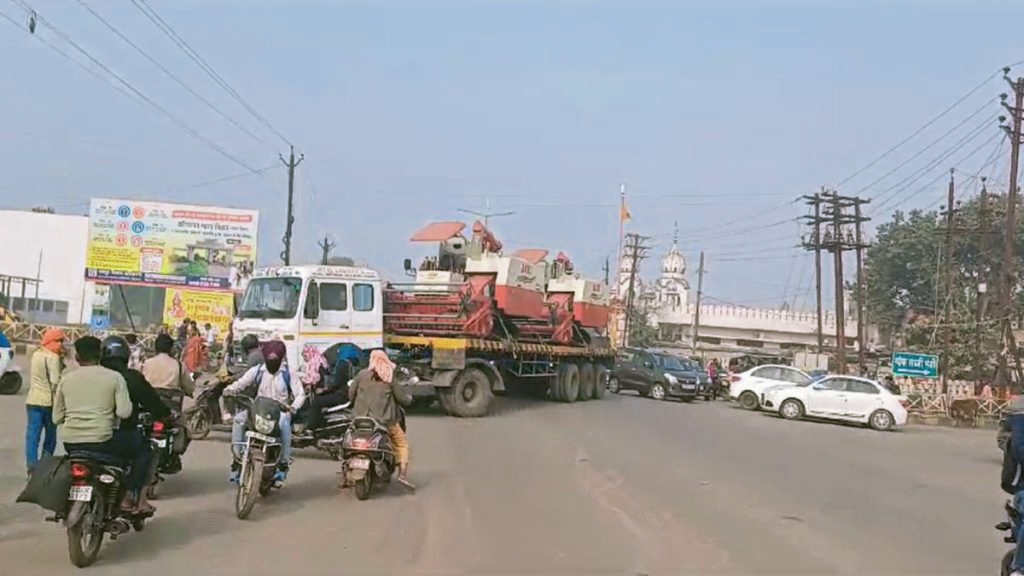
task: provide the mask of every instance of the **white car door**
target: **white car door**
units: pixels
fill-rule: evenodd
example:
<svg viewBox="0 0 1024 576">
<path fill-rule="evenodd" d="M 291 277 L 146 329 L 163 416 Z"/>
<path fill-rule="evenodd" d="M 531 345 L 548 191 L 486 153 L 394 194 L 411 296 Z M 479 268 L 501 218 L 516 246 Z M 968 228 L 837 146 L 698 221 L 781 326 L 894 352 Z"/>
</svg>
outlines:
<svg viewBox="0 0 1024 576">
<path fill-rule="evenodd" d="M 350 341 L 361 348 L 366 349 L 378 348 L 383 346 L 383 301 L 380 283 L 363 282 L 355 281 L 352 285 Z"/>
<path fill-rule="evenodd" d="M 848 379 L 847 384 L 847 397 L 845 414 L 848 418 L 860 421 L 865 421 L 874 410 L 882 406 L 883 398 L 881 392 L 876 385 L 868 382 L 852 379 Z"/>
<path fill-rule="evenodd" d="M 845 410 L 846 396 L 846 379 L 837 377 L 827 377 L 809 386 L 806 410 L 808 415 L 823 417 L 836 417 Z"/>
</svg>

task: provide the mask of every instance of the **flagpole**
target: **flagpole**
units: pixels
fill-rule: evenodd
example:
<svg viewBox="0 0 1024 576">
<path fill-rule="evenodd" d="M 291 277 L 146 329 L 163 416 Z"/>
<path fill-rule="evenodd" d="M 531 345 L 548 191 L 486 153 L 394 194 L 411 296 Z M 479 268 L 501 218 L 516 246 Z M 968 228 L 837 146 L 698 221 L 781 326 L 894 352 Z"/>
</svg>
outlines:
<svg viewBox="0 0 1024 576">
<path fill-rule="evenodd" d="M 622 269 L 624 234 L 624 229 L 625 219 L 623 216 L 626 208 L 626 185 L 621 183 L 620 190 L 620 205 L 619 220 L 620 222 L 618 244 L 618 267 L 616 271 L 616 278 L 615 291 L 616 295 L 619 295 L 619 284 L 620 284 L 618 276 Z"/>
</svg>

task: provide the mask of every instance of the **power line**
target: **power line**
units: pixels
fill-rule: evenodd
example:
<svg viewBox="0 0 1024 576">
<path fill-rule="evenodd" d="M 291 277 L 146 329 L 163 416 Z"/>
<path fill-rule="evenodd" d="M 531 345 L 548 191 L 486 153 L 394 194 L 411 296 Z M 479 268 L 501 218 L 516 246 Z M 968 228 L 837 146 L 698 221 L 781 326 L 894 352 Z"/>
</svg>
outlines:
<svg viewBox="0 0 1024 576">
<path fill-rule="evenodd" d="M 77 51 L 116 80 L 123 86 L 155 110 L 188 134 L 207 145 L 212 149 L 231 161 L 248 170 L 256 173 L 256 170 L 226 150 L 218 144 L 195 130 L 147 96 L 71 39 L 71 37 L 46 19 L 33 8 L 22 0 L 9 0 L 13 3 L 20 4 L 23 9 L 30 14 L 34 15 L 38 22 L 46 26 Z M 36 39 L 41 37 L 36 34 L 32 34 Z"/>
<path fill-rule="evenodd" d="M 288 147 L 293 144 L 235 90 L 165 21 L 159 15 L 145 0 L 131 0 L 135 7 L 147 17 L 155 25 L 180 49 L 194 62 L 216 83 L 222 88 L 250 113 L 257 120 L 281 139 Z"/>
<path fill-rule="evenodd" d="M 954 126 L 949 130 L 883 175 L 860 189 L 857 194 L 863 193 L 884 180 L 914 160 L 947 137 L 979 114 L 985 111 L 996 99 L 992 98 L 970 115 Z"/>
<path fill-rule="evenodd" d="M 914 138 L 936 122 L 942 118 L 980 90 L 982 88 L 999 75 L 1000 71 L 996 71 L 957 100 L 952 104 L 912 133 L 863 167 L 848 176 L 838 183 L 837 186 L 841 186 L 850 180 L 867 170 Z"/>
<path fill-rule="evenodd" d="M 91 7 L 83 0 L 74 0 L 79 4 L 122 40 L 129 45 L 166 75 L 194 96 L 209 108 L 243 132 L 266 146 L 267 142 L 233 119 L 161 64 L 125 35 Z"/>
</svg>

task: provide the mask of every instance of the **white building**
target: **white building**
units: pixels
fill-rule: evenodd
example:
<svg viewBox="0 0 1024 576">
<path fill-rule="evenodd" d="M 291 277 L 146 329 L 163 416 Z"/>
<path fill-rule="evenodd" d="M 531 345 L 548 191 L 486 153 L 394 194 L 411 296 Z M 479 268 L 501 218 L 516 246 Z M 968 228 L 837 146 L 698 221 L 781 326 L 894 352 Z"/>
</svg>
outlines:
<svg viewBox="0 0 1024 576">
<path fill-rule="evenodd" d="M 700 309 L 697 349 L 700 354 L 720 357 L 756 353 L 775 355 L 784 355 L 797 350 L 814 350 L 817 345 L 817 321 L 815 312 L 772 309 L 702 303 Z M 661 276 L 653 283 L 645 283 L 643 293 L 653 292 L 656 309 L 653 320 L 657 324 L 659 340 L 673 347 L 690 349 L 693 342 L 693 329 L 697 304 L 690 302 L 690 284 L 686 278 L 687 265 L 685 257 L 675 242 L 661 262 Z M 836 326 L 834 311 L 825 311 L 823 321 L 824 344 L 828 347 L 834 346 Z M 856 351 L 857 319 L 848 309 L 844 330 L 849 351 Z"/>
<path fill-rule="evenodd" d="M 52 214 L 15 210 L 0 210 L 0 246 L 4 247 L 0 255 L 0 283 L 4 276 L 39 280 L 38 288 L 27 282 L 23 294 L 21 281 L 15 280 L 0 285 L 0 293 L 7 285 L 11 294 L 0 294 L 0 303 L 9 299 L 9 307 L 27 320 L 45 323 L 88 324 L 91 316 L 94 284 L 85 280 L 86 252 L 88 240 L 89 221 L 87 216 Z"/>
</svg>

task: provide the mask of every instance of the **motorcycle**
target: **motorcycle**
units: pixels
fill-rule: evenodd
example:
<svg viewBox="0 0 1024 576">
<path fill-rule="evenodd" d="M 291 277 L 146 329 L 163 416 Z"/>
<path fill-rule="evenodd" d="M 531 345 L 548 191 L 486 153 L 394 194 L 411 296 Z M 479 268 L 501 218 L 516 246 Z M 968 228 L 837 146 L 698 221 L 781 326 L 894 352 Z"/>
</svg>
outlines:
<svg viewBox="0 0 1024 576">
<path fill-rule="evenodd" d="M 230 430 L 230 423 L 222 423 L 221 418 L 220 400 L 224 390 L 234 377 L 240 376 L 244 371 L 230 370 L 228 378 L 211 374 L 200 377 L 197 383 L 193 405 L 184 411 L 185 424 L 191 439 L 201 440 L 207 437 L 213 428 L 222 431 Z M 235 412 L 235 402 L 225 398 L 225 406 L 229 414 L 233 416 Z"/>
<path fill-rule="evenodd" d="M 321 409 L 323 424 L 315 428 L 309 428 L 307 422 L 310 415 L 313 394 L 292 420 L 292 448 L 299 449 L 312 447 L 329 455 L 336 460 L 341 458 L 343 438 L 351 422 L 350 402 Z"/>
<path fill-rule="evenodd" d="M 144 529 L 146 520 L 152 516 L 152 512 L 126 512 L 120 508 L 126 489 L 124 482 L 127 468 L 120 458 L 106 454 L 84 451 L 72 451 L 68 456 L 70 467 L 71 485 L 68 496 L 69 506 L 63 518 L 59 514 L 47 519 L 56 522 L 63 519 L 67 534 L 69 558 L 76 567 L 87 567 L 95 562 L 105 534 L 110 534 L 112 541 L 131 530 L 140 531 Z M 140 419 L 140 428 L 147 429 L 156 424 L 144 414 Z"/>
<path fill-rule="evenodd" d="M 156 500 L 159 496 L 159 486 L 166 480 L 166 476 L 176 474 L 182 470 L 181 456 L 187 443 L 187 439 L 185 430 L 173 424 L 177 419 L 176 412 L 170 419 L 171 424 L 158 420 L 153 422 L 149 430 L 153 451 L 153 471 L 151 484 L 147 487 L 147 498 Z"/>
<path fill-rule="evenodd" d="M 396 469 L 396 463 L 391 440 L 387 427 L 373 418 L 365 417 L 354 418 L 345 435 L 342 446 L 342 468 L 341 473 L 345 486 L 353 486 L 358 500 L 368 499 L 376 482 L 389 483 Z"/>
<path fill-rule="evenodd" d="M 1001 532 L 1009 532 L 1009 535 L 1004 537 L 1004 542 L 1016 545 L 1016 535 L 1018 534 L 1021 524 L 1021 516 L 1013 506 L 1011 501 L 1008 500 L 1004 507 L 1007 514 L 1007 520 L 999 523 L 994 527 Z M 1015 548 L 1008 551 L 1003 557 L 1001 563 L 1001 576 L 1009 576 L 1012 572 L 1011 566 L 1015 553 Z"/>
<path fill-rule="evenodd" d="M 283 449 L 279 421 L 284 406 L 273 398 L 261 397 L 251 399 L 246 396 L 234 396 L 248 406 L 246 422 L 244 447 L 241 458 L 235 503 L 236 516 L 240 519 L 247 519 L 252 511 L 259 496 L 268 496 L 274 488 L 280 487 L 273 478 L 282 462 Z"/>
</svg>

